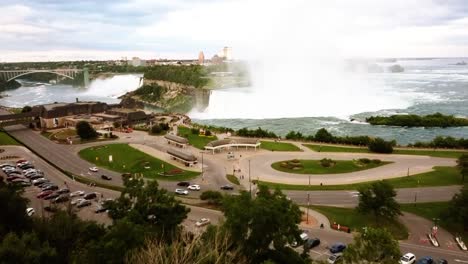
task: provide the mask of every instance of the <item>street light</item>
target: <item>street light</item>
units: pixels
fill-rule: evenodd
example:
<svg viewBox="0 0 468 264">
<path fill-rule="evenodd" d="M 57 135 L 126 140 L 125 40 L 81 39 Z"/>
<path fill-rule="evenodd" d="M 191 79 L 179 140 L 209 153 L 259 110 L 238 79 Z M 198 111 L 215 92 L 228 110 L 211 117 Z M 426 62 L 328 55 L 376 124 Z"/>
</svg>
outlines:
<svg viewBox="0 0 468 264">
<path fill-rule="evenodd" d="M 307 217 L 306 215 L 307 218 L 306 219 L 308 225 L 309 221 L 309 214 L 310 198 L 310 174 L 308 177 L 309 182 L 308 180 L 308 186 L 309 186 L 308 190 L 307 199 L 307 210 L 306 208 L 307 212 L 306 210 Z"/>
<path fill-rule="evenodd" d="M 203 153 L 204 155 L 203 151 L 201 152 L 202 158 L 202 174 L 201 172 L 202 179 L 202 183 L 204 180 L 204 162 Z"/>
<path fill-rule="evenodd" d="M 249 158 L 249 187 L 250 197 L 252 193 L 251 190 L 252 192 L 251 181 L 251 161 Z"/>
</svg>

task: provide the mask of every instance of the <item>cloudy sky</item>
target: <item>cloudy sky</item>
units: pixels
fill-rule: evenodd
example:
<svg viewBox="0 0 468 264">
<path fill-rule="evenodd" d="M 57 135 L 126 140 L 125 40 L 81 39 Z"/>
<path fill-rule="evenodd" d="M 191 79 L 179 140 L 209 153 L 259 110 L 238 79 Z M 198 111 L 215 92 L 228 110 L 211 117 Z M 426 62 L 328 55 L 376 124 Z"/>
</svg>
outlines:
<svg viewBox="0 0 468 264">
<path fill-rule="evenodd" d="M 224 46 L 232 46 L 236 58 L 274 57 L 280 54 L 302 56 L 313 58 L 318 56 L 363 57 L 417 57 L 468 56 L 468 5 L 465 0 L 326 0 L 131 0 L 0 0 L 0 61 L 33 61 L 91 59 L 114 59 L 137 56 L 144 58 L 195 58 L 202 49 L 209 58 Z"/>
</svg>

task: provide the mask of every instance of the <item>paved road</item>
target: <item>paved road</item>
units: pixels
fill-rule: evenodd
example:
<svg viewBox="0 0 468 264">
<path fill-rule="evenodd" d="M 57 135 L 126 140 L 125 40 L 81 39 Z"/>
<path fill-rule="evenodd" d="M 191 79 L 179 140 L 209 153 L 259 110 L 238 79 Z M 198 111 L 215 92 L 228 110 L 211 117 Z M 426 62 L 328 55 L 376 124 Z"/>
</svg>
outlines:
<svg viewBox="0 0 468 264">
<path fill-rule="evenodd" d="M 248 158 L 242 159 L 240 163 L 243 170 L 248 170 L 248 164 L 250 160 L 253 175 L 263 181 L 301 185 L 307 185 L 309 180 L 309 175 L 288 173 L 279 171 L 272 168 L 271 164 L 275 162 L 294 159 L 298 159 L 319 160 L 325 158 L 330 158 L 336 160 L 350 160 L 362 158 L 377 159 L 393 163 L 371 169 L 348 173 L 334 174 L 318 174 L 310 176 L 310 183 L 314 185 L 319 185 L 322 183 L 326 185 L 348 184 L 407 176 L 409 171 L 410 175 L 431 171 L 434 166 L 456 166 L 456 160 L 449 158 L 442 158 L 425 156 L 407 155 L 394 155 L 378 154 L 356 153 L 330 153 L 306 151 L 304 152 L 272 152 L 259 154 Z"/>
</svg>

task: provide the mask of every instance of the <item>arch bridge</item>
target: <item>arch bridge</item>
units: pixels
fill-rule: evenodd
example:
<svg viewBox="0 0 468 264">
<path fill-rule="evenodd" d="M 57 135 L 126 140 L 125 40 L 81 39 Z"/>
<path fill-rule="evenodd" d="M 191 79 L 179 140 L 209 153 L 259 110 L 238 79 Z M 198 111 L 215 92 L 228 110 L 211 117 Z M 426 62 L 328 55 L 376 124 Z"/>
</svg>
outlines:
<svg viewBox="0 0 468 264">
<path fill-rule="evenodd" d="M 24 70 L 4 70 L 0 71 L 0 79 L 5 81 L 7 82 L 22 76 L 25 75 L 33 73 L 51 73 L 71 79 L 74 79 L 78 74 L 79 73 L 84 72 L 85 78 L 86 80 L 87 73 L 87 69 L 82 70 L 80 69 L 55 69 L 47 70 L 31 69 L 28 69 Z"/>
</svg>

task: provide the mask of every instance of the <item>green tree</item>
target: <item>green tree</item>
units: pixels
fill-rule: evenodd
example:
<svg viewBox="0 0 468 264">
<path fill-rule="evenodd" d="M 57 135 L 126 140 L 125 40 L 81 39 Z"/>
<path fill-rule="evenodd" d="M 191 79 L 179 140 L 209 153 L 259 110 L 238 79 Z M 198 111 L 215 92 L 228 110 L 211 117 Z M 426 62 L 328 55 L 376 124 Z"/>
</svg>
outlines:
<svg viewBox="0 0 468 264">
<path fill-rule="evenodd" d="M 7 186 L 1 179 L 0 184 L 0 210 L 1 214 L 0 221 L 0 237 L 10 232 L 18 232 L 26 231 L 30 229 L 32 223 L 31 218 L 26 215 L 26 210 L 28 201 L 29 200 L 21 196 L 23 190 Z"/>
<path fill-rule="evenodd" d="M 83 139 L 92 139 L 97 137 L 97 133 L 94 129 L 88 122 L 84 121 L 79 121 L 76 125 L 76 130 L 78 135 Z"/>
<path fill-rule="evenodd" d="M 124 189 L 121 193 L 120 197 L 116 200 L 107 202 L 106 205 L 109 209 L 109 216 L 115 220 L 126 218 L 130 221 L 136 224 L 148 225 L 152 231 L 156 233 L 164 233 L 171 236 L 177 230 L 179 225 L 187 216 L 190 210 L 181 204 L 180 201 L 176 200 L 173 195 L 168 193 L 166 189 L 160 189 L 156 180 L 146 182 L 142 179 L 138 179 L 130 177 L 123 177 L 124 185 Z"/>
<path fill-rule="evenodd" d="M 443 215 L 446 220 L 462 227 L 465 232 L 468 230 L 468 187 L 464 187 L 459 193 L 455 194 L 451 201 L 449 202 L 449 206 L 447 210 Z"/>
<path fill-rule="evenodd" d="M 384 139 L 380 138 L 376 138 L 370 142 L 368 146 L 368 147 L 371 152 L 380 153 L 392 153 L 393 151 L 393 146 L 395 143 L 391 141 L 385 141 Z"/>
<path fill-rule="evenodd" d="M 466 174 L 467 176 L 468 174 L 468 154 L 464 154 L 460 156 L 457 161 L 457 168 L 459 169 L 462 176 L 462 182 L 464 182 Z"/>
<path fill-rule="evenodd" d="M 19 237 L 14 233 L 8 233 L 4 238 L 0 246 L 0 262 L 3 263 L 33 264 L 48 263 L 58 263 L 58 259 L 56 258 L 56 254 L 55 249 L 51 248 L 47 242 L 41 243 L 36 234 L 34 233 L 25 233 Z"/>
<path fill-rule="evenodd" d="M 162 129 L 160 125 L 158 124 L 154 124 L 151 128 L 151 133 L 154 134 L 160 134 L 162 131 Z"/>
<path fill-rule="evenodd" d="M 315 135 L 314 138 L 315 141 L 324 142 L 334 142 L 334 136 L 330 133 L 324 128 L 322 128 L 318 130 Z"/>
<path fill-rule="evenodd" d="M 237 196 L 226 196 L 223 202 L 223 209 L 226 220 L 225 224 L 236 244 L 241 246 L 243 252 L 252 263 L 258 263 L 284 251 L 287 243 L 299 238 L 299 230 L 297 224 L 300 222 L 302 213 L 297 205 L 292 202 L 279 190 L 272 192 L 265 186 L 260 185 L 256 199 L 252 198 L 250 193 L 244 191 Z M 269 247 L 273 244 L 273 250 Z M 295 252 L 291 254 L 298 255 Z"/>
<path fill-rule="evenodd" d="M 394 219 L 397 215 L 401 215 L 400 206 L 395 200 L 396 192 L 391 184 L 383 180 L 383 181 L 374 182 L 370 185 L 365 186 L 358 189 L 359 193 L 359 203 L 356 209 L 360 212 L 365 214 L 372 213 L 375 217 L 377 221 L 379 218 Z"/>
<path fill-rule="evenodd" d="M 205 191 L 200 195 L 200 199 L 203 200 L 207 200 L 209 204 L 219 205 L 222 203 L 223 195 L 220 193 L 221 192 L 208 190 L 209 191 Z"/>
<path fill-rule="evenodd" d="M 354 242 L 348 246 L 343 255 L 343 259 L 345 263 L 354 264 L 364 263 L 373 264 L 391 264 L 396 263 L 398 259 L 401 255 L 399 247 L 398 241 L 394 239 L 390 232 L 384 229 L 375 229 L 370 227 L 354 237 Z"/>
<path fill-rule="evenodd" d="M 27 105 L 23 107 L 21 111 L 22 113 L 31 112 L 32 111 L 32 107 Z"/>
</svg>

